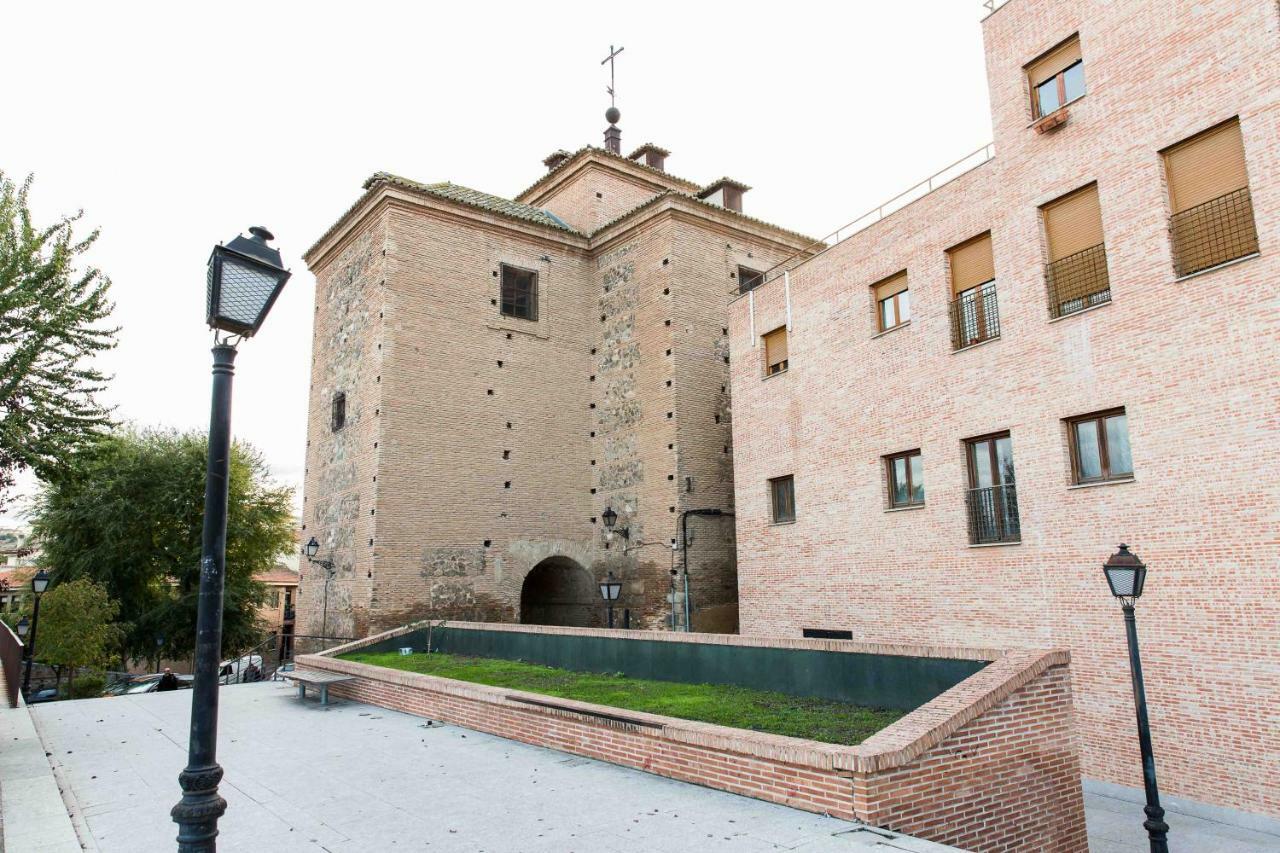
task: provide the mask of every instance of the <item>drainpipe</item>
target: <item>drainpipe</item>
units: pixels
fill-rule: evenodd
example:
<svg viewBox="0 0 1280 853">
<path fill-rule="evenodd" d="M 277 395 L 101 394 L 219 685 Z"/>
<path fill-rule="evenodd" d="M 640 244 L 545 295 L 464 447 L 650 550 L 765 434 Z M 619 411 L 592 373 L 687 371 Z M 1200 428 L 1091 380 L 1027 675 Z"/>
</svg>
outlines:
<svg viewBox="0 0 1280 853">
<path fill-rule="evenodd" d="M 682 511 L 679 521 L 681 534 L 680 541 L 683 553 L 684 618 L 685 617 L 684 632 L 691 632 L 691 608 L 689 590 L 688 558 L 687 520 L 690 515 L 705 516 L 733 516 L 734 512 L 713 508 L 711 509 L 696 509 Z"/>
</svg>

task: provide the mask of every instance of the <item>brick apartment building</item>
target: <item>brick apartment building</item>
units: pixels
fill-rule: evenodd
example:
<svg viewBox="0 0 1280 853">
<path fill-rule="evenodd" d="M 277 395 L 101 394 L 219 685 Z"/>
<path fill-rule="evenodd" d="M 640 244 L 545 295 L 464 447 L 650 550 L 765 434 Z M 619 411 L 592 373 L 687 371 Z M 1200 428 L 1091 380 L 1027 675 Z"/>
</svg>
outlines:
<svg viewBox="0 0 1280 853">
<path fill-rule="evenodd" d="M 1100 565 L 1124 541 L 1151 567 L 1138 615 L 1158 768 L 1165 793 L 1214 807 L 1280 817 L 1280 554 L 1277 549 L 1280 371 L 1280 9 L 1274 0 L 1077 0 L 1010 0 L 983 21 L 996 154 L 807 260 L 786 262 L 730 307 L 740 613 L 743 633 L 795 637 L 814 629 L 872 642 L 1058 646 L 1071 648 L 1078 727 L 1089 784 L 1137 786 L 1141 781 L 1123 624 Z"/>
<path fill-rule="evenodd" d="M 741 213 L 745 185 L 726 178 L 701 186 L 666 171 L 667 151 L 650 143 L 623 157 L 616 114 L 611 116 L 604 147 L 555 152 L 544 161 L 548 171 L 512 201 L 449 183 L 424 184 L 380 172 L 369 179 L 360 198 L 304 256 L 317 279 L 302 537 L 318 539 L 320 558 L 336 564 L 328 586 L 327 633 L 354 637 L 422 618 L 465 618 L 575 625 L 600 624 L 604 611 L 598 584 L 611 574 L 623 584 L 615 613 L 637 628 L 683 623 L 683 587 L 670 602 L 676 525 L 685 509 L 733 509 L 727 307 L 743 276 L 750 278 L 813 241 Z M 731 517 L 692 516 L 689 549 L 692 623 L 701 630 L 735 630 L 737 589 Z M 318 635 L 326 618 L 325 568 L 303 563 L 297 633 Z M 618 515 L 611 539 L 601 523 L 608 509 Z"/>
</svg>

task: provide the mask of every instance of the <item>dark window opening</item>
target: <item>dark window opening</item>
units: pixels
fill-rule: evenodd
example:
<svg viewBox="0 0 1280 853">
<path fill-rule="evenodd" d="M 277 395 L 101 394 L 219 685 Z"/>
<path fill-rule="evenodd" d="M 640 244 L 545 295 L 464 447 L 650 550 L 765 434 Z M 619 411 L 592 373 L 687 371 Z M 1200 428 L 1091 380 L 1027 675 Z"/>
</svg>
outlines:
<svg viewBox="0 0 1280 853">
<path fill-rule="evenodd" d="M 795 511 L 794 482 L 793 476 L 787 476 L 775 478 L 769 480 L 772 522 L 776 524 L 794 522 L 796 517 Z"/>
<path fill-rule="evenodd" d="M 533 321 L 537 321 L 537 272 L 501 265 L 501 315 Z"/>
<path fill-rule="evenodd" d="M 802 634 L 803 638 L 820 639 L 847 640 L 853 640 L 852 631 L 846 630 L 818 629 L 807 628 L 802 630 Z"/>
<path fill-rule="evenodd" d="M 334 395 L 332 402 L 331 415 L 331 430 L 335 432 L 342 429 L 345 424 L 345 419 L 346 399 L 345 392 L 339 392 Z"/>
<path fill-rule="evenodd" d="M 737 267 L 737 275 L 740 293 L 745 293 L 759 287 L 763 282 L 763 273 L 741 266 Z"/>
</svg>

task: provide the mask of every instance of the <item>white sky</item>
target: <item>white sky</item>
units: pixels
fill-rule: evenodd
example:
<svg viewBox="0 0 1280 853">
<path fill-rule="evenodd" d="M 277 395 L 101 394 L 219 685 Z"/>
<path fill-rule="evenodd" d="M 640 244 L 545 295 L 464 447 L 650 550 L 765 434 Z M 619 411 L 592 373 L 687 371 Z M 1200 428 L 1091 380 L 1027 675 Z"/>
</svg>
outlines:
<svg viewBox="0 0 1280 853">
<path fill-rule="evenodd" d="M 359 196 L 362 179 L 380 169 L 426 181 L 447 180 L 510 198 L 543 174 L 541 159 L 553 150 L 602 143 L 608 69 L 600 64 L 611 44 L 626 47 L 616 66 L 624 154 L 648 140 L 670 149 L 669 171 L 700 183 L 726 174 L 755 187 L 744 199 L 747 213 L 821 237 L 991 139 L 978 0 L 920 0 L 752 3 L 389 3 L 356 3 L 10 3 L 3 11 L 7 80 L 0 166 L 15 181 L 34 171 L 33 209 L 42 221 L 83 207 L 85 226 L 103 229 L 91 260 L 112 278 L 120 345 L 102 361 L 114 378 L 107 398 L 122 419 L 145 425 L 205 428 L 208 420 L 210 336 L 203 324 L 204 267 L 211 246 L 257 223 L 270 227 L 294 275 L 257 337 L 240 347 L 232 429 L 264 452 L 277 478 L 301 489 L 314 281 L 299 256 Z"/>
</svg>

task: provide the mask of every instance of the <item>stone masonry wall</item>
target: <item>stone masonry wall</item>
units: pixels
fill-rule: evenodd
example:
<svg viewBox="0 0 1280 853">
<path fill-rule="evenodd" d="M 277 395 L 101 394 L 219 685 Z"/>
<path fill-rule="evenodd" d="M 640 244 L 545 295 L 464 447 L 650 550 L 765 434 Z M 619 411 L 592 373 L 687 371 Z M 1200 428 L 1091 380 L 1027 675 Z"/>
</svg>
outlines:
<svg viewBox="0 0 1280 853">
<path fill-rule="evenodd" d="M 368 544 L 374 535 L 374 519 L 368 510 L 375 504 L 379 410 L 382 390 L 379 379 L 383 325 L 386 225 L 383 211 L 379 210 L 313 269 L 316 276 L 315 312 L 302 530 L 303 541 L 315 536 L 320 545 L 319 558 L 333 561 L 336 570 L 325 602 L 326 570 L 304 560 L 301 565 L 297 607 L 298 634 L 356 637 L 367 633 L 368 572 L 372 569 L 373 553 Z M 332 430 L 330 420 L 333 397 L 338 392 L 346 393 L 346 423 L 339 431 Z"/>
<path fill-rule="evenodd" d="M 1280 253 L 1280 62 L 1280 8 L 1271 0 L 1080 2 L 1011 0 L 984 23 L 997 158 L 854 236 L 793 272 L 789 371 L 764 382 L 752 358 L 754 336 L 783 322 L 782 281 L 772 282 L 730 308 L 741 606 L 744 632 L 793 638 L 807 627 L 850 630 L 861 641 L 1060 645 L 1073 649 L 1074 695 L 1085 775 L 1137 788 L 1141 780 L 1123 623 L 1100 566 L 1123 540 L 1151 566 L 1137 618 L 1162 792 L 1218 805 L 1280 816 L 1279 727 L 1280 590 L 1274 530 L 1280 455 L 1277 427 Z M 1177 281 L 1172 266 L 1162 149 L 1238 115 L 1261 249 L 1257 257 Z M 1040 204 L 1097 181 L 1113 300 L 1090 310 L 1051 321 L 1047 309 Z M 1021 543 L 970 547 L 966 533 L 964 439 L 1008 429 L 1016 467 Z M 991 228 L 1002 336 L 955 353 L 949 341 L 947 248 Z M 1093 486 L 1073 486 L 1065 418 L 1122 406 L 1127 413 L 1134 479 Z M 1088 87 L 1064 126 L 1043 136 L 1032 129 L 1023 65 L 1078 31 Z M 887 511 L 884 455 L 915 448 L 922 452 L 927 504 L 911 511 Z M 910 324 L 878 336 L 869 285 L 905 267 L 914 312 Z M 793 525 L 770 526 L 765 481 L 780 474 L 794 474 L 798 518 Z"/>
</svg>

